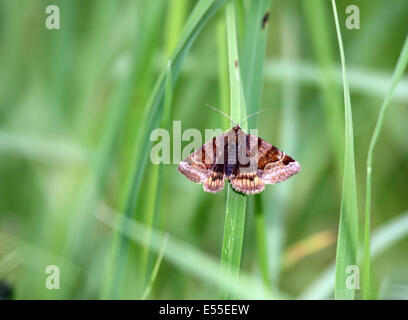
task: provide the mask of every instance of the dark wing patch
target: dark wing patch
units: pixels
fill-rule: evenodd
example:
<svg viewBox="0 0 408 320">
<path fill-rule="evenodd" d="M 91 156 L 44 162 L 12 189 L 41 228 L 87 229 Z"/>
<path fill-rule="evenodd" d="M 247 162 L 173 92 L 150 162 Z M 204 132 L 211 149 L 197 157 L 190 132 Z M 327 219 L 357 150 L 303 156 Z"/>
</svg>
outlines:
<svg viewBox="0 0 408 320">
<path fill-rule="evenodd" d="M 224 188 L 225 183 L 224 182 L 224 176 L 223 172 L 214 172 L 214 170 L 204 182 L 203 187 L 206 192 L 216 193 L 220 191 Z"/>
<path fill-rule="evenodd" d="M 282 155 L 282 152 L 277 148 L 273 146 L 264 140 L 258 137 L 258 169 L 259 169 L 263 170 L 268 163 L 272 163 L 280 160 Z"/>
</svg>

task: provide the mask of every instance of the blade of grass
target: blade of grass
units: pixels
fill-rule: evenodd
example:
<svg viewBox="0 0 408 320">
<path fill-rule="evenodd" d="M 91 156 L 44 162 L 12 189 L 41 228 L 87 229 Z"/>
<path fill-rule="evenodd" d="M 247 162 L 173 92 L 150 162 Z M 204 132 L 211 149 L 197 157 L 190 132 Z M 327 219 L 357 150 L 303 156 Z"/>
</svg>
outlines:
<svg viewBox="0 0 408 320">
<path fill-rule="evenodd" d="M 135 26 L 136 30 L 143 30 L 143 32 L 139 32 L 136 41 L 139 50 L 136 57 L 139 61 L 138 66 L 138 76 L 136 84 L 133 91 L 133 96 L 137 98 L 137 108 L 130 108 L 126 115 L 126 120 L 123 131 L 123 138 L 121 142 L 121 146 L 118 165 L 119 175 L 119 180 L 124 181 L 115 192 L 116 202 L 123 204 L 126 198 L 130 182 L 129 170 L 132 170 L 134 150 L 137 144 L 139 131 L 150 93 L 152 89 L 154 77 L 156 77 L 156 73 L 150 72 L 151 67 L 155 60 L 152 53 L 159 50 L 160 37 L 162 37 L 163 21 L 163 14 L 166 4 L 166 0 L 158 0 L 151 3 L 141 1 L 136 9 L 141 16 L 136 22 Z M 160 68 L 164 67 L 161 62 Z"/>
<path fill-rule="evenodd" d="M 403 238 L 408 236 L 408 212 L 404 212 L 385 224 L 377 228 L 373 233 L 372 240 L 370 245 L 372 257 L 373 258 L 377 257 Z M 336 264 L 334 263 L 325 270 L 319 278 L 314 281 L 297 297 L 302 300 L 305 299 L 327 299 L 333 290 L 334 286 L 335 272 Z"/>
<path fill-rule="evenodd" d="M 370 143 L 367 156 L 366 169 L 366 192 L 365 215 L 364 240 L 364 250 L 363 273 L 363 299 L 370 299 L 371 295 L 371 279 L 370 272 L 371 274 L 370 258 L 371 208 L 371 185 L 372 161 L 375 147 L 383 125 L 385 113 L 390 101 L 406 67 L 408 62 L 408 37 L 407 35 L 392 77 L 391 85 L 381 107 Z"/>
<path fill-rule="evenodd" d="M 261 0 L 259 1 L 252 1 L 249 3 L 248 12 L 246 16 L 246 22 L 243 48 L 240 63 L 242 74 L 242 80 L 245 97 L 245 101 L 248 108 L 248 113 L 259 111 L 263 79 L 263 75 L 268 25 L 267 20 L 269 16 L 269 8 L 272 0 Z M 253 197 L 254 203 L 256 237 L 259 266 L 262 278 L 266 287 L 270 286 L 268 266 L 267 244 L 265 228 L 266 226 L 262 194 L 258 194 Z M 248 128 L 253 128 L 257 127 L 257 121 L 258 117 L 253 117 L 248 120 Z"/>
<path fill-rule="evenodd" d="M 151 275 L 148 282 L 141 299 L 145 300 L 150 293 L 153 284 L 158 272 L 164 253 L 166 246 L 168 241 L 169 235 L 167 232 L 164 236 L 162 245 L 159 252 L 157 259 L 153 267 Z M 149 236 L 150 234 L 152 232 L 149 232 Z"/>
<path fill-rule="evenodd" d="M 251 276 L 243 271 L 240 275 L 239 280 L 236 279 L 236 275 L 226 270 L 219 268 L 219 263 L 213 258 L 206 253 L 195 248 L 188 243 L 171 236 L 168 240 L 166 248 L 163 252 L 163 258 L 180 269 L 202 279 L 203 282 L 221 286 L 225 290 L 230 292 L 235 296 L 244 299 L 260 299 L 283 298 L 279 295 L 272 295 L 271 291 L 266 290 L 258 278 Z M 151 250 L 157 253 L 161 250 L 163 243 L 163 233 L 153 229 L 152 230 L 140 223 L 132 219 L 127 218 L 124 214 L 117 213 L 111 208 L 103 204 L 100 211 L 96 214 L 95 218 L 134 242 L 141 244 L 145 242 L 146 233 L 151 233 L 151 239 L 150 246 Z M 115 222 L 119 219 L 124 219 L 126 223 L 119 225 Z M 117 218 L 119 214 L 123 218 Z"/>
<path fill-rule="evenodd" d="M 236 23 L 236 12 L 234 0 L 230 0 L 226 7 L 227 42 L 228 46 L 228 66 L 229 70 L 230 92 L 230 116 L 234 121 L 238 122 L 246 116 L 246 108 L 242 83 L 241 80 L 240 63 L 238 52 L 237 32 Z M 246 122 L 242 124 L 242 129 L 247 130 L 247 124 Z"/>
<path fill-rule="evenodd" d="M 360 64 L 371 65 L 374 61 L 378 50 L 372 50 L 374 42 L 377 49 L 384 48 L 387 44 L 389 37 L 380 37 L 379 35 L 386 29 L 391 28 L 396 25 L 395 23 L 399 21 L 405 21 L 406 17 L 405 15 L 407 11 L 407 3 L 404 1 L 394 1 L 391 6 L 389 2 L 379 2 L 375 10 L 372 14 L 368 15 L 364 22 L 364 28 L 359 29 L 359 37 L 353 37 L 348 50 L 350 57 L 353 57 L 353 64 Z"/>
<path fill-rule="evenodd" d="M 89 227 L 90 220 L 87 213 L 95 209 L 95 205 L 102 193 L 106 184 L 109 174 L 109 168 L 115 157 L 116 153 L 116 149 L 123 124 L 125 120 L 125 116 L 127 109 L 131 102 L 133 88 L 138 76 L 139 59 L 134 59 L 127 75 L 118 86 L 118 88 L 113 95 L 109 104 L 109 112 L 106 118 L 106 123 L 102 138 L 95 155 L 91 164 L 93 169 L 86 177 L 81 190 L 79 193 L 79 198 L 73 211 L 74 215 L 71 224 L 68 228 L 66 249 L 69 255 L 76 255 L 80 256 L 84 251 L 86 241 L 83 238 L 86 234 L 85 230 Z M 137 56 L 137 48 L 135 44 L 132 55 Z"/>
<path fill-rule="evenodd" d="M 346 270 L 350 266 L 357 264 L 358 236 L 358 212 L 355 169 L 354 144 L 352 115 L 349 86 L 346 71 L 345 59 L 343 45 L 335 0 L 332 0 L 332 4 L 337 34 L 343 74 L 344 101 L 345 109 L 345 147 L 343 185 L 340 213 L 340 218 L 338 234 L 336 257 L 335 299 L 355 299 L 355 292 L 354 288 L 346 288 L 347 279 L 348 275 Z"/>
<path fill-rule="evenodd" d="M 305 61 L 295 63 L 277 59 L 266 61 L 265 68 L 265 77 L 267 80 L 286 81 L 288 77 L 292 77 L 293 74 L 297 77 L 293 77 L 296 82 L 304 85 L 313 84 L 323 85 L 322 82 L 321 72 L 316 64 Z M 353 91 L 360 94 L 383 99 L 386 93 L 388 88 L 384 87 L 384 83 L 388 83 L 391 78 L 391 74 L 387 72 L 375 71 L 370 69 L 355 67 L 350 67 L 348 70 L 349 85 Z M 404 103 L 408 102 L 408 77 L 402 77 L 401 83 L 396 90 L 392 101 Z M 332 82 L 333 86 L 337 86 L 341 81 L 341 68 L 334 64 L 331 64 L 326 67 L 331 69 L 327 71 L 327 81 Z M 339 96 L 334 91 L 333 94 L 327 96 Z M 336 102 L 328 101 L 333 104 Z"/>
<path fill-rule="evenodd" d="M 318 252 L 329 247 L 330 246 L 335 243 L 336 239 L 334 232 L 330 230 L 324 230 L 311 235 L 299 241 L 290 247 L 288 249 L 285 253 L 283 260 L 283 268 L 290 268 L 304 258 L 310 255 L 316 254 Z"/>
<path fill-rule="evenodd" d="M 226 36 L 226 28 L 224 16 L 221 16 L 217 24 L 217 42 L 218 66 L 219 88 L 219 98 L 221 110 L 227 114 L 229 113 L 229 103 L 230 99 L 229 92 L 229 88 L 228 71 L 229 73 L 228 64 L 227 39 Z M 229 128 L 231 122 L 226 117 L 222 117 L 222 123 L 224 128 Z"/>
<path fill-rule="evenodd" d="M 330 40 L 331 36 L 329 32 L 329 26 L 330 20 L 326 13 L 327 2 L 323 0 L 316 0 L 314 1 L 301 1 L 302 6 L 311 36 L 314 47 L 314 51 L 319 65 L 317 81 L 322 91 L 323 105 L 323 109 L 325 113 L 327 130 L 332 143 L 332 151 L 336 157 L 336 163 L 338 172 L 340 178 L 343 165 L 343 157 L 344 143 L 342 139 L 343 123 L 341 113 L 342 106 L 341 103 L 341 97 L 337 90 L 337 86 L 335 82 L 336 76 L 332 67 L 334 63 L 334 55 Z M 299 70 L 296 70 L 296 76 Z"/>
<path fill-rule="evenodd" d="M 75 144 L 70 141 L 51 139 L 48 137 L 28 135 L 21 133 L 14 133 L 0 130 L 0 151 L 2 155 L 8 153 L 32 160 L 33 159 L 49 164 L 68 164 L 66 165 L 79 164 L 86 165 L 89 159 L 88 151 Z"/>
<path fill-rule="evenodd" d="M 178 38 L 181 30 L 183 26 L 183 24 L 188 7 L 188 0 L 179 0 L 177 1 L 172 1 L 168 2 L 168 13 L 166 19 L 166 35 L 165 39 L 166 51 L 168 58 L 172 52 L 177 44 Z"/>
<path fill-rule="evenodd" d="M 259 266 L 263 282 L 266 287 L 270 288 L 270 280 L 268 262 L 267 239 L 265 229 L 265 220 L 263 198 L 259 195 L 254 196 L 254 206 L 255 224 L 256 234 L 257 250 L 257 254 L 259 262 Z"/>
<path fill-rule="evenodd" d="M 246 196 L 236 192 L 232 188 L 228 183 L 226 206 L 224 233 L 221 257 L 221 269 L 229 272 L 236 277 L 238 277 L 240 267 L 241 255 L 244 231 L 246 204 Z M 236 15 L 235 2 L 230 0 L 226 7 L 227 40 L 228 44 L 228 59 L 230 86 L 231 112 L 230 115 L 234 122 L 238 123 L 246 114 L 239 67 L 238 50 L 236 27 Z M 221 299 L 228 299 L 230 296 L 229 290 L 221 289 L 220 296 Z M 243 129 L 246 130 L 246 124 Z"/>
<path fill-rule="evenodd" d="M 266 14 L 269 18 L 269 8 L 271 4 L 271 0 L 260 0 L 258 1 L 250 1 L 245 26 L 245 34 L 240 63 L 242 76 L 242 81 L 245 94 L 245 99 L 248 110 L 248 115 L 259 110 L 263 79 L 265 52 L 267 37 L 268 23 L 263 21 Z M 248 120 L 248 127 L 252 128 L 256 127 L 256 123 L 257 117 L 253 117 Z"/>
<path fill-rule="evenodd" d="M 289 206 L 292 201 L 290 199 L 293 195 L 293 179 L 284 183 L 274 186 L 274 191 L 267 197 L 268 227 L 269 267 L 272 287 L 277 288 L 279 284 L 280 276 L 283 265 L 283 255 L 286 233 L 286 219 Z M 294 80 L 296 75 L 292 74 L 282 82 L 282 107 L 280 111 L 279 127 L 279 146 L 288 153 L 297 157 L 296 146 L 297 118 L 298 92 L 299 94 L 298 86 Z M 283 8 L 279 11 L 280 35 L 280 45 L 284 59 L 288 61 L 296 61 L 298 54 L 298 17 L 294 12 L 293 2 L 285 2 Z"/>
<path fill-rule="evenodd" d="M 306 61 L 291 62 L 279 58 L 267 59 L 264 65 L 264 76 L 267 81 L 266 85 L 269 85 L 270 81 L 279 83 L 287 80 L 292 77 L 296 83 L 308 86 L 313 85 L 322 86 L 321 67 L 312 62 Z M 391 80 L 392 74 L 384 71 L 377 71 L 366 68 L 354 66 L 348 68 L 348 78 L 350 87 L 352 91 L 371 98 L 379 98 L 383 100 L 388 88 L 383 85 Z M 200 72 L 203 77 L 213 78 L 217 71 L 210 67 L 204 70 L 200 67 L 195 56 L 191 56 L 186 62 L 186 66 L 183 70 L 185 74 L 190 76 Z M 396 90 L 394 95 L 392 101 L 402 103 L 408 102 L 408 77 L 404 76 Z M 341 75 L 341 67 L 334 64 L 330 64 L 328 72 L 331 78 L 326 78 L 336 87 L 342 82 Z M 335 95 L 340 96 L 336 91 Z M 341 116 L 341 112 L 337 113 Z M 206 58 L 199 58 L 203 60 Z"/>
<path fill-rule="evenodd" d="M 137 206 L 137 200 L 141 185 L 141 181 L 147 162 L 149 154 L 146 150 L 150 150 L 151 142 L 149 138 L 152 130 L 158 126 L 163 110 L 166 70 L 164 70 L 158 80 L 147 107 L 142 125 L 139 131 L 137 148 L 131 175 L 132 179 L 127 198 L 125 208 L 125 217 L 132 217 Z M 178 76 L 183 61 L 196 37 L 207 22 L 227 0 L 200 0 L 196 5 L 186 23 L 177 45 L 170 58 L 172 75 L 172 80 L 173 86 Z M 114 241 L 111 259 L 114 265 L 114 269 L 115 281 L 112 279 L 108 280 L 105 289 L 105 297 L 116 298 L 122 286 L 125 266 L 127 259 L 129 246 L 128 239 L 121 234 L 116 234 Z M 117 222 L 121 224 L 125 223 L 123 219 Z"/>
<path fill-rule="evenodd" d="M 145 224 L 151 228 L 156 228 L 160 219 L 159 213 L 160 213 L 161 196 L 163 192 L 163 186 L 164 164 L 157 165 L 153 165 L 150 169 L 150 174 L 152 181 L 150 190 L 147 192 L 148 198 L 148 209 L 145 216 Z M 165 128 L 169 132 L 172 96 L 171 69 L 171 62 L 168 63 L 166 78 L 166 84 L 164 102 L 164 110 L 161 123 L 161 128 Z M 143 249 L 142 258 L 143 268 L 141 272 L 146 274 L 146 286 L 148 280 L 147 276 L 152 266 L 153 260 L 153 256 L 149 251 L 150 233 L 146 240 L 146 244 Z"/>
</svg>

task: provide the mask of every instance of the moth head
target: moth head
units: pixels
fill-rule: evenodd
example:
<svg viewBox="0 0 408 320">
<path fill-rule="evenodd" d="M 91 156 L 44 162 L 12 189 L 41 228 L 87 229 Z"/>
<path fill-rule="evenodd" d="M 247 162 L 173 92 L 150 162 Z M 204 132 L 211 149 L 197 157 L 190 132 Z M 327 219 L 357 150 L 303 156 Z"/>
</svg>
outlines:
<svg viewBox="0 0 408 320">
<path fill-rule="evenodd" d="M 250 117 L 265 111 L 270 108 L 266 108 L 262 110 L 255 112 L 245 117 L 243 120 L 239 121 L 239 123 L 235 124 L 235 123 L 230 116 L 229 116 L 222 111 L 208 104 L 206 104 L 206 106 L 222 114 L 230 120 L 234 130 L 242 129 L 240 128 L 240 124 L 245 123 Z"/>
</svg>

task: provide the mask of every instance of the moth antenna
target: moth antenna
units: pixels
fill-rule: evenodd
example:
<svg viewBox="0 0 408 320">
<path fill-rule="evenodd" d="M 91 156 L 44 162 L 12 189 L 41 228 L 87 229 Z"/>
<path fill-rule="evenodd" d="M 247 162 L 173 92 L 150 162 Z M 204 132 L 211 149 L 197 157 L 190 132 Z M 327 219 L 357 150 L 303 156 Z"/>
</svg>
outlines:
<svg viewBox="0 0 408 320">
<path fill-rule="evenodd" d="M 220 110 L 208 104 L 205 105 L 210 108 L 211 108 L 216 111 L 222 114 L 230 120 L 233 126 L 235 126 L 235 124 L 231 117 L 227 115 L 227 114 Z"/>
<path fill-rule="evenodd" d="M 256 112 L 252 113 L 246 117 L 246 118 L 239 122 L 239 124 L 241 124 L 247 121 L 250 117 L 263 112 L 269 109 L 270 108 L 267 108 L 260 110 Z"/>
</svg>

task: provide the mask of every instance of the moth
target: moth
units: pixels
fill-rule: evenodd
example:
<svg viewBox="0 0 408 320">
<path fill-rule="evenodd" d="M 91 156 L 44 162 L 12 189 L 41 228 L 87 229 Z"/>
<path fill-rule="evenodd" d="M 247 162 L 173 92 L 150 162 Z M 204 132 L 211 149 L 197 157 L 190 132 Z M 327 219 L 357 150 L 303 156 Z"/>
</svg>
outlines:
<svg viewBox="0 0 408 320">
<path fill-rule="evenodd" d="M 280 182 L 286 180 L 301 170 L 300 164 L 290 156 L 257 136 L 245 133 L 237 123 L 232 128 L 224 133 L 208 141 L 198 149 L 191 154 L 179 164 L 178 171 L 184 175 L 191 181 L 197 183 L 203 183 L 203 187 L 206 192 L 216 193 L 223 190 L 226 178 L 230 183 L 233 189 L 244 194 L 256 194 L 262 192 L 267 184 L 275 184 Z M 217 111 L 223 114 L 233 122 L 231 118 L 220 110 L 213 108 Z M 257 112 L 247 117 L 247 119 L 251 116 L 260 112 Z"/>
</svg>

